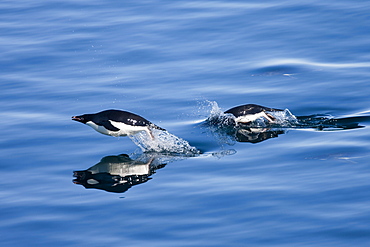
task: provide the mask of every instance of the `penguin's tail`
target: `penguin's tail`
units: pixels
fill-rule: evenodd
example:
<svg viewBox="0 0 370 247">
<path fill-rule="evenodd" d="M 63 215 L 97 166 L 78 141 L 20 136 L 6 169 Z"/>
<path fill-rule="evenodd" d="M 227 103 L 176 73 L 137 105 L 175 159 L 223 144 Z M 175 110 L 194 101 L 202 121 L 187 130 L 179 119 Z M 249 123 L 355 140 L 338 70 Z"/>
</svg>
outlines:
<svg viewBox="0 0 370 247">
<path fill-rule="evenodd" d="M 164 129 L 154 124 L 151 124 L 150 127 L 156 129 L 164 131 L 166 131 L 166 129 Z"/>
</svg>

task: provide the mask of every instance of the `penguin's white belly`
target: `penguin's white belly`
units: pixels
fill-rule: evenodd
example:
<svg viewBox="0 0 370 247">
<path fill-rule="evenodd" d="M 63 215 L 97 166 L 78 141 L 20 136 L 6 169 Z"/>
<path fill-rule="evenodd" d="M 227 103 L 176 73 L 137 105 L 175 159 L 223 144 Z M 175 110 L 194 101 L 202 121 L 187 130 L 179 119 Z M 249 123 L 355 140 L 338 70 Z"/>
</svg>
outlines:
<svg viewBox="0 0 370 247">
<path fill-rule="evenodd" d="M 111 124 L 115 127 L 119 129 L 119 131 L 112 131 L 107 129 L 103 126 L 98 125 L 91 121 L 87 122 L 86 124 L 91 127 L 98 132 L 107 135 L 119 137 L 117 136 L 124 136 L 133 135 L 139 132 L 144 131 L 149 132 L 148 127 L 146 126 L 134 126 L 125 124 L 120 122 L 116 122 L 109 120 Z"/>
<path fill-rule="evenodd" d="M 139 132 L 144 131 L 149 132 L 148 126 L 134 126 L 125 124 L 120 122 L 116 122 L 109 120 L 112 125 L 120 130 L 119 132 L 121 136 L 132 135 L 133 135 Z"/>
<path fill-rule="evenodd" d="M 270 117 L 264 112 L 260 112 L 260 113 L 253 114 L 249 114 L 242 116 L 237 117 L 235 120 L 238 123 L 247 123 L 252 122 L 260 118 L 266 118 L 267 120 L 272 121 Z"/>
</svg>

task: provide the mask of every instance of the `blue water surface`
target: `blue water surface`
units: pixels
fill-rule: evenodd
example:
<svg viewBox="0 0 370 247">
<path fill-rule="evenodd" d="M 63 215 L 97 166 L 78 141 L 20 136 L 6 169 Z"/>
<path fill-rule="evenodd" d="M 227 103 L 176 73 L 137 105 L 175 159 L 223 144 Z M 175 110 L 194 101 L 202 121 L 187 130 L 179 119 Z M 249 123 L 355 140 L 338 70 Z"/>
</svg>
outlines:
<svg viewBox="0 0 370 247">
<path fill-rule="evenodd" d="M 366 1 L 242 1 L 73 1 L 24 1 L 20 3 L 4 0 L 0 2 L 0 111 L 1 117 L 0 242 L 1 246 L 297 246 L 370 246 L 370 149 L 370 96 L 370 17 L 370 3 Z M 117 138 L 101 135 L 83 124 L 72 121 L 70 116 L 98 112 L 107 109 L 121 109 L 141 115 L 199 150 L 201 154 L 145 153 L 128 137 Z M 334 126 L 294 128 L 285 128 L 262 134 L 224 131 L 217 125 L 205 125 L 205 119 L 235 106 L 250 103 L 288 110 L 295 116 L 324 116 L 352 123 L 347 129 Z"/>
</svg>

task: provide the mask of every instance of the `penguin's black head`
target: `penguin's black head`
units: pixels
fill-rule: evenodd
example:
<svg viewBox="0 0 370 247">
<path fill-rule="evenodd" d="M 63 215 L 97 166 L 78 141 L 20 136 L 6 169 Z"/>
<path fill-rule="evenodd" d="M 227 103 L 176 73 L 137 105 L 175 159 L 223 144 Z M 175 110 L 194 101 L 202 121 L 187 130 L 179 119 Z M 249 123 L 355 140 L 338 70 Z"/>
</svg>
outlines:
<svg viewBox="0 0 370 247">
<path fill-rule="evenodd" d="M 91 121 L 91 117 L 90 114 L 83 114 L 85 115 L 76 116 L 72 116 L 72 120 L 80 122 L 85 124 L 89 121 Z"/>
</svg>

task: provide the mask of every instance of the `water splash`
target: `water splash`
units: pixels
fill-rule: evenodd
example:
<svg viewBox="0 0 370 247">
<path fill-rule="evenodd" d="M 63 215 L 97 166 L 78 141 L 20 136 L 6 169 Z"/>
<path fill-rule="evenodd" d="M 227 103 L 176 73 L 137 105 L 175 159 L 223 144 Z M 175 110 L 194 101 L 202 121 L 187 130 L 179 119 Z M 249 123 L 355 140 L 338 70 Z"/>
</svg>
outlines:
<svg viewBox="0 0 370 247">
<path fill-rule="evenodd" d="M 298 125 L 299 123 L 299 122 L 296 116 L 291 113 L 288 109 L 283 110 L 285 111 L 270 112 L 268 113 L 275 117 L 274 124 L 282 128 L 294 127 Z"/>
<path fill-rule="evenodd" d="M 153 128 L 152 133 L 154 137 L 153 139 L 145 132 L 140 132 L 134 135 L 129 137 L 136 145 L 140 147 L 143 152 L 148 152 L 167 153 L 187 155 L 195 155 L 200 153 L 200 151 L 194 147 L 193 147 L 186 141 L 172 134 L 167 131 L 158 130 Z"/>
<path fill-rule="evenodd" d="M 206 118 L 206 122 L 210 125 L 217 125 L 217 127 L 227 127 L 235 124 L 234 119 L 236 118 L 230 114 L 225 114 L 218 105 L 216 101 L 205 101 L 202 106 L 203 109 L 205 109 L 207 120 Z"/>
</svg>

